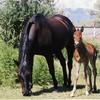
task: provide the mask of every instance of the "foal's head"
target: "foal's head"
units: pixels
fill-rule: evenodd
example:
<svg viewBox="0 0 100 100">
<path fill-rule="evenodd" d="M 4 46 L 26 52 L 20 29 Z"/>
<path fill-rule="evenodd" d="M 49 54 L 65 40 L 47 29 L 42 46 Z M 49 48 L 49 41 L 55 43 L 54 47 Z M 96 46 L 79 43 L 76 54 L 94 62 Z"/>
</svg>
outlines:
<svg viewBox="0 0 100 100">
<path fill-rule="evenodd" d="M 84 31 L 84 27 L 82 26 L 79 30 L 79 27 L 74 33 L 74 37 L 73 35 L 74 39 L 74 42 L 76 45 L 80 43 L 82 40 L 82 32 Z"/>
</svg>

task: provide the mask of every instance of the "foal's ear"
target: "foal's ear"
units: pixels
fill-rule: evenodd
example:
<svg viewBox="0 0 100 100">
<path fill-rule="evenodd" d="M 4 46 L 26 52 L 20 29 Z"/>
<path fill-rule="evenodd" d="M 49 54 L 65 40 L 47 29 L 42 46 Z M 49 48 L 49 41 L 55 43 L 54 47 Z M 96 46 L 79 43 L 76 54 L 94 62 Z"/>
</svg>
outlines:
<svg viewBox="0 0 100 100">
<path fill-rule="evenodd" d="M 82 26 L 80 30 L 82 33 L 84 31 L 84 27 Z"/>
<path fill-rule="evenodd" d="M 14 63 L 18 66 L 19 66 L 19 62 L 17 60 L 13 59 Z"/>
</svg>

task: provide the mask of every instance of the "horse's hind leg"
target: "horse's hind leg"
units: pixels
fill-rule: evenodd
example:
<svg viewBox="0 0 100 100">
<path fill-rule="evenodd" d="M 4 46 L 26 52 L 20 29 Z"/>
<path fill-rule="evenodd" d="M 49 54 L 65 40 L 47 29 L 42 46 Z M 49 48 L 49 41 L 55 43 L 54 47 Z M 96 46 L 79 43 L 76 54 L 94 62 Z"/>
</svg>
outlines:
<svg viewBox="0 0 100 100">
<path fill-rule="evenodd" d="M 62 53 L 60 51 L 57 55 L 56 53 L 57 58 L 60 60 L 60 63 L 62 67 L 64 80 L 64 86 L 67 87 L 67 81 L 68 83 L 67 76 L 66 63 L 65 58 L 64 58 Z"/>
<path fill-rule="evenodd" d="M 55 74 L 54 63 L 52 54 L 50 55 L 45 56 L 46 59 L 48 64 L 50 74 L 51 74 L 53 81 L 54 87 L 56 90 L 58 83 L 56 79 Z"/>
<path fill-rule="evenodd" d="M 96 78 L 97 74 L 96 63 L 96 58 L 92 58 L 94 59 L 91 59 L 90 64 L 91 62 L 93 73 L 93 78 L 94 76 L 93 80 L 94 86 L 93 85 L 93 90 L 91 91 L 96 92 L 97 87 L 96 86 Z"/>
<path fill-rule="evenodd" d="M 69 73 L 68 76 L 68 85 L 70 88 L 71 84 L 71 73 L 72 67 L 73 63 L 72 65 L 73 61 L 72 61 L 74 50 L 74 46 L 75 45 L 72 44 L 68 45 L 66 49 L 67 49 L 68 59 L 68 63 L 67 61 Z"/>
</svg>

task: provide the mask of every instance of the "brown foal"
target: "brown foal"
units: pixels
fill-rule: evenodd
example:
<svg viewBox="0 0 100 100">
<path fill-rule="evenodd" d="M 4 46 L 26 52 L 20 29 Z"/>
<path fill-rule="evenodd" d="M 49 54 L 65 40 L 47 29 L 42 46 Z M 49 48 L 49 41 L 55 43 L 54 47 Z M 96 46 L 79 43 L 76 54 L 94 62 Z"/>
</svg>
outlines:
<svg viewBox="0 0 100 100">
<path fill-rule="evenodd" d="M 76 77 L 72 92 L 71 92 L 70 96 L 74 96 L 75 90 L 76 92 L 76 87 L 79 76 L 80 64 L 83 63 L 84 67 L 84 72 L 86 87 L 86 96 L 88 96 L 91 91 L 93 90 L 94 93 L 96 90 L 96 78 L 97 72 L 96 65 L 97 51 L 93 45 L 89 43 L 84 44 L 82 40 L 82 33 L 84 29 L 84 27 L 81 27 L 80 31 L 78 28 L 75 32 L 74 35 L 74 39 L 75 47 L 74 56 L 75 64 L 74 64 L 76 68 Z M 92 67 L 93 75 L 93 77 L 94 81 L 93 79 L 94 85 L 92 90 L 92 84 L 91 76 L 92 76 L 91 72 L 91 68 L 89 66 L 89 61 Z M 87 79 L 89 75 L 89 90 L 88 87 L 88 81 Z"/>
</svg>

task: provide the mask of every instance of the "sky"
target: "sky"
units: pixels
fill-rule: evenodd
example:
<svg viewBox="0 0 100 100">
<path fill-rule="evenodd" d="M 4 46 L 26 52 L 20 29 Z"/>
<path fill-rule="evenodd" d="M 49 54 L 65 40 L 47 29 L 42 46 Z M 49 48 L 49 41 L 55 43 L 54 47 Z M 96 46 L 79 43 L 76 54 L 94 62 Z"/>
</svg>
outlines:
<svg viewBox="0 0 100 100">
<path fill-rule="evenodd" d="M 96 1 L 97 0 L 55 0 L 56 6 L 55 7 L 59 9 L 72 8 L 74 9 L 79 8 L 83 8 L 94 9 L 94 5 Z"/>
<path fill-rule="evenodd" d="M 74 9 L 79 8 L 85 8 L 94 9 L 94 2 L 95 4 L 96 0 L 55 0 L 56 6 L 55 7 L 59 9 L 72 8 Z M 4 0 L 0 0 L 0 4 L 2 1 L 6 1 Z"/>
</svg>

